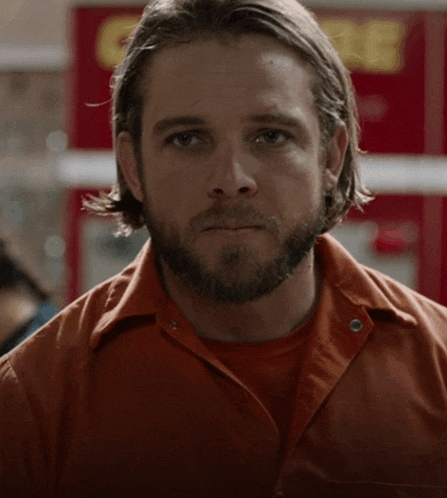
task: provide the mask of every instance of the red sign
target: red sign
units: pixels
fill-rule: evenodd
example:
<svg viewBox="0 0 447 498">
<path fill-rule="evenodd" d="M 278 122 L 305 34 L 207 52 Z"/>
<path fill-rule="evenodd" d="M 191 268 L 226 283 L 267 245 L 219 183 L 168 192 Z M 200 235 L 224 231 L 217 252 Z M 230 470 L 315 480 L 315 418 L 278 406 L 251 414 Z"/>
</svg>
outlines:
<svg viewBox="0 0 447 498">
<path fill-rule="evenodd" d="M 393 154 L 432 153 L 426 145 L 425 79 L 427 74 L 425 58 L 427 31 L 426 14 L 418 12 L 407 13 L 391 12 L 320 10 L 316 13 L 324 30 L 328 33 L 346 65 L 350 69 L 357 94 L 362 132 L 361 147 L 368 152 Z M 123 54 L 123 40 L 130 34 L 142 11 L 142 7 L 75 7 L 72 14 L 73 22 L 72 38 L 73 54 L 70 82 L 69 140 L 71 149 L 110 149 L 112 145 L 110 118 L 110 80 L 114 66 L 120 61 Z"/>
<path fill-rule="evenodd" d="M 69 98 L 70 102 L 68 115 L 69 123 L 69 147 L 73 149 L 112 149 L 112 134 L 110 122 L 110 110 L 111 102 L 110 81 L 114 68 L 122 59 L 124 53 L 123 42 L 131 33 L 142 13 L 142 6 L 138 7 L 75 7 L 72 12 L 72 62 L 69 75 Z"/>
<path fill-rule="evenodd" d="M 424 122 L 425 36 L 424 13 L 406 13 L 362 11 L 336 11 L 320 10 L 318 15 L 321 26 L 326 31 L 346 66 L 350 69 L 356 93 L 361 127 L 361 148 L 372 153 L 420 153 L 424 153 Z"/>
<path fill-rule="evenodd" d="M 444 85 L 443 84 L 444 91 L 444 95 L 443 99 L 444 103 L 443 124 L 442 122 L 443 130 L 443 154 L 447 155 L 447 12 L 444 16 L 444 21 L 443 23 L 444 27 L 443 31 L 444 39 Z M 446 256 L 446 269 L 447 267 L 447 254 Z M 446 287 L 446 299 L 447 297 L 447 285 Z M 447 243 L 446 244 L 446 252 L 447 250 Z M 447 236 L 445 241 L 447 242 Z"/>
</svg>

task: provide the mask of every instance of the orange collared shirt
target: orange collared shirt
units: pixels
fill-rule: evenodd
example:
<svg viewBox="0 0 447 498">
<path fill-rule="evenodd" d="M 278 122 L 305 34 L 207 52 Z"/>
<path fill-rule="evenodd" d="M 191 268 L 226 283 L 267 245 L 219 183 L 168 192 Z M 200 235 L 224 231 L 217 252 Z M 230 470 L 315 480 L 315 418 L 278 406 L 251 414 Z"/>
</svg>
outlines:
<svg viewBox="0 0 447 498">
<path fill-rule="evenodd" d="M 361 266 L 329 235 L 324 235 L 315 248 L 324 274 L 321 295 L 309 332 L 311 346 L 301 358 L 301 372 L 292 403 L 292 418 L 285 448 L 281 448 L 280 431 L 266 403 L 201 341 L 176 305 L 164 293 L 157 274 L 152 250 L 148 243 L 131 266 L 72 303 L 18 348 L 0 359 L 0 497 L 58 497 L 181 498 L 362 497 L 447 497 L 447 310 L 377 272 Z"/>
</svg>

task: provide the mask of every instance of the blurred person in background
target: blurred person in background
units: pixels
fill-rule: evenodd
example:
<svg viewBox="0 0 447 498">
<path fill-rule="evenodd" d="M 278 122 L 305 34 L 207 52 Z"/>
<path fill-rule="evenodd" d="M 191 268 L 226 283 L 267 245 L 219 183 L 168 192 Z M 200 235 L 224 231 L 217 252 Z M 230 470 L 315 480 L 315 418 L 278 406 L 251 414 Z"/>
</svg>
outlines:
<svg viewBox="0 0 447 498">
<path fill-rule="evenodd" d="M 56 314 L 56 309 L 50 302 L 50 296 L 8 251 L 5 240 L 0 239 L 0 356 L 8 352 L 27 338 L 41 326 L 45 324 L 50 318 Z"/>
<path fill-rule="evenodd" d="M 123 234 L 146 226 L 151 237 L 132 264 L 72 303 L 26 342 L 0 359 L 0 491 L 5 497 L 234 498 L 350 498 L 447 497 L 447 309 L 357 261 L 328 233 L 353 205 L 359 207 L 371 198 L 359 183 L 359 156 L 355 101 L 348 72 L 313 16 L 295 0 L 162 0 L 150 2 L 128 43 L 125 58 L 114 75 L 113 120 L 118 182 L 111 194 L 89 200 L 92 211 L 116 215 Z"/>
</svg>

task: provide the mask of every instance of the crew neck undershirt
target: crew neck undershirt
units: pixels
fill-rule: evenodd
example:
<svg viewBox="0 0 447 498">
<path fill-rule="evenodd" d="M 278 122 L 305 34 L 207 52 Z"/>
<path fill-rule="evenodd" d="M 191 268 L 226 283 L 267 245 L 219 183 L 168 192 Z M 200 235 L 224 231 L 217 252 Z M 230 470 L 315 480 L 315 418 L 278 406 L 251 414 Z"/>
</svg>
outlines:
<svg viewBox="0 0 447 498">
<path fill-rule="evenodd" d="M 223 364 L 249 388 L 264 405 L 277 425 L 280 433 L 282 442 L 285 443 L 293 416 L 295 404 L 295 396 L 301 373 L 303 362 L 307 351 L 312 327 L 313 317 L 293 331 L 282 337 L 258 343 L 243 343 L 225 342 L 214 339 L 202 338 L 205 344 Z"/>
</svg>

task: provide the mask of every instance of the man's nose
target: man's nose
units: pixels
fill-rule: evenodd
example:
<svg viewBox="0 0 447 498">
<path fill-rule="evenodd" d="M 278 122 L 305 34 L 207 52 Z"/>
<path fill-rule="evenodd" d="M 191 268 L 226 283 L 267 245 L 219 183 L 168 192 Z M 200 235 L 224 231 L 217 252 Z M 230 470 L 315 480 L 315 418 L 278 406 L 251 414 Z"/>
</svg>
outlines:
<svg viewBox="0 0 447 498">
<path fill-rule="evenodd" d="M 254 159 L 247 151 L 240 151 L 233 148 L 227 148 L 215 157 L 212 166 L 213 170 L 208 179 L 208 197 L 215 199 L 220 199 L 239 197 L 237 196 L 251 197 L 255 195 L 258 188 L 257 183 L 253 175 Z"/>
</svg>

